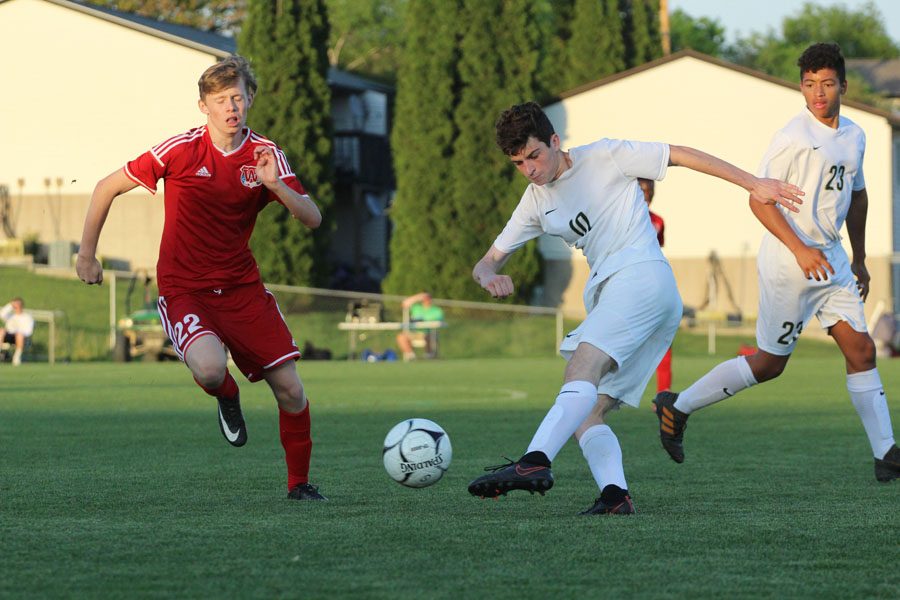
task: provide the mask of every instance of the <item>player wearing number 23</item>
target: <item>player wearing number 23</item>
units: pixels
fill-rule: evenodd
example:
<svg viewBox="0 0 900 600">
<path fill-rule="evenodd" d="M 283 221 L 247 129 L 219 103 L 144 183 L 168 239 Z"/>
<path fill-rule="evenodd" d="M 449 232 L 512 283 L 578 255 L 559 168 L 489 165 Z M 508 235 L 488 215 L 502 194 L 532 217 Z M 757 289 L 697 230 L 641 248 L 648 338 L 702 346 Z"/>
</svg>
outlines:
<svg viewBox="0 0 900 600">
<path fill-rule="evenodd" d="M 287 464 L 289 497 L 301 500 L 324 500 L 307 480 L 312 446 L 308 402 L 294 363 L 300 354 L 273 296 L 265 287 L 248 244 L 259 212 L 271 202 L 278 202 L 306 227 L 317 228 L 323 217 L 304 189 L 279 146 L 245 126 L 258 87 L 248 62 L 236 55 L 209 67 L 199 79 L 199 110 L 208 117 L 206 124 L 159 143 L 98 183 L 89 208 L 76 268 L 80 278 L 88 284 L 102 283 L 102 270 L 95 256 L 100 232 L 114 198 L 140 185 L 155 195 L 159 179 L 165 180 L 165 218 L 157 267 L 160 295 L 158 306 L 163 325 L 177 352 L 203 390 L 218 400 L 218 426 L 229 444 L 241 446 L 247 442 L 247 429 L 240 406 L 238 386 L 227 368 L 228 353 L 249 381 L 266 380 L 278 402 L 281 439 Z"/>
<path fill-rule="evenodd" d="M 821 43 L 810 46 L 798 60 L 801 90 L 807 106 L 775 135 L 761 163 L 760 176 L 783 179 L 802 187 L 808 197 L 797 213 L 751 203 L 753 212 L 767 230 L 758 257 L 760 299 L 757 326 L 758 352 L 748 358 L 740 357 L 723 362 L 679 395 L 663 392 L 656 399 L 662 445 L 676 462 L 684 461 L 683 436 L 688 415 L 753 385 L 778 377 L 783 371 L 805 326 L 814 314 L 836 342 L 845 358 L 848 391 L 868 436 L 875 461 L 875 476 L 880 482 L 900 477 L 900 451 L 895 444 L 885 394 L 876 365 L 874 344 L 867 331 L 863 303 L 868 294 L 870 278 L 865 263 L 865 229 L 868 203 L 863 168 L 865 136 L 861 128 L 840 114 L 841 97 L 847 90 L 844 60 L 837 45 Z M 840 231 L 845 222 L 852 252 L 852 261 L 842 246 Z"/>
</svg>

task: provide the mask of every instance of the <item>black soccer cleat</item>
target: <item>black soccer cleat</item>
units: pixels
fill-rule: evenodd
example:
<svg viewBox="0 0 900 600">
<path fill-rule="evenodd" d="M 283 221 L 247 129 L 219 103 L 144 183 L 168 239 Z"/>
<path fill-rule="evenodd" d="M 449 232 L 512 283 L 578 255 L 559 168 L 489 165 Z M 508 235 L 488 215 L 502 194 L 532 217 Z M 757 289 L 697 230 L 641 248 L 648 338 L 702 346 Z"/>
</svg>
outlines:
<svg viewBox="0 0 900 600">
<path fill-rule="evenodd" d="M 874 464 L 875 477 L 880 482 L 889 482 L 900 477 L 900 448 L 894 444 L 882 459 L 875 459 Z"/>
<path fill-rule="evenodd" d="M 683 437 L 689 415 L 682 412 L 673 406 L 679 394 L 667 391 L 658 394 L 653 401 L 654 409 L 659 420 L 659 427 L 660 439 L 663 447 L 675 463 L 682 463 L 684 460 Z"/>
<path fill-rule="evenodd" d="M 501 465 L 486 467 L 484 471 L 491 471 L 491 473 L 480 477 L 472 481 L 468 487 L 469 494 L 484 498 L 495 498 L 500 495 L 504 495 L 513 490 L 523 490 L 528 491 L 532 494 L 536 492 L 542 495 L 553 486 L 554 480 L 551 470 L 548 466 L 538 465 L 521 461 L 513 461 L 507 458 L 508 463 Z"/>
<path fill-rule="evenodd" d="M 218 410 L 220 430 L 227 441 L 232 445 L 238 447 L 243 446 L 247 440 L 247 432 L 245 422 L 242 414 L 239 397 L 239 395 L 231 399 L 223 398 L 217 398 L 218 402 Z"/>
<path fill-rule="evenodd" d="M 289 491 L 287 498 L 294 500 L 319 501 L 327 501 L 327 498 L 320 494 L 317 487 L 308 483 L 303 483 L 295 486 Z"/>
<path fill-rule="evenodd" d="M 627 490 L 624 490 L 614 485 L 607 485 L 601 492 L 601 496 L 596 499 L 594 505 L 588 509 L 578 514 L 581 515 L 628 515 L 635 514 L 634 506 Z"/>
</svg>

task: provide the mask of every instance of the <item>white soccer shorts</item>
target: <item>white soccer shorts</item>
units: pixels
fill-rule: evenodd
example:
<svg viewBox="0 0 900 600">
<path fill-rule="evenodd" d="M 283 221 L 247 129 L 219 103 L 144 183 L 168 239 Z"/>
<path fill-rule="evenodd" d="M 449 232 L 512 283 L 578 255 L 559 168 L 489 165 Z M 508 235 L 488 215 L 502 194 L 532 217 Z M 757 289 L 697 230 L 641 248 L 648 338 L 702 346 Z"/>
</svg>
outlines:
<svg viewBox="0 0 900 600">
<path fill-rule="evenodd" d="M 642 394 L 663 356 L 671 345 L 683 314 L 683 306 L 670 265 L 666 262 L 657 260 L 633 264 L 613 274 L 601 284 L 586 318 L 578 327 L 566 336 L 560 347 L 560 354 L 569 360 L 580 342 L 587 343 L 605 352 L 616 362 L 616 366 L 601 379 L 597 391 L 634 407 L 639 406 Z"/>
<path fill-rule="evenodd" d="M 789 249 L 773 236 L 766 235 L 761 245 L 757 263 L 759 275 L 760 298 L 757 325 L 757 346 L 770 354 L 785 356 L 793 353 L 800 335 L 814 314 L 825 329 L 845 320 L 857 332 L 867 332 L 862 300 L 859 294 L 855 277 L 852 273 L 846 251 L 839 244 L 822 251 L 836 272 L 825 281 L 807 280 Z"/>
</svg>

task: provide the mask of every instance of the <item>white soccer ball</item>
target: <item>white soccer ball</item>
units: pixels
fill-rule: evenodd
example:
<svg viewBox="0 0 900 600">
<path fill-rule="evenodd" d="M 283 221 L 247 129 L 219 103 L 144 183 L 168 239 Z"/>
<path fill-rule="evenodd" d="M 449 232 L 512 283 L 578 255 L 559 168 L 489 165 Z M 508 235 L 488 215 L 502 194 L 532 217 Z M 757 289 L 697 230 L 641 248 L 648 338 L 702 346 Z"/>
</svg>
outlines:
<svg viewBox="0 0 900 600">
<path fill-rule="evenodd" d="M 426 487 L 438 482 L 449 467 L 452 457 L 452 449 L 449 437 L 442 427 L 430 420 L 418 418 L 412 418 L 400 422 L 389 431 L 384 441 L 383 458 L 384 466 L 389 476 L 402 485 L 415 488 Z"/>
</svg>

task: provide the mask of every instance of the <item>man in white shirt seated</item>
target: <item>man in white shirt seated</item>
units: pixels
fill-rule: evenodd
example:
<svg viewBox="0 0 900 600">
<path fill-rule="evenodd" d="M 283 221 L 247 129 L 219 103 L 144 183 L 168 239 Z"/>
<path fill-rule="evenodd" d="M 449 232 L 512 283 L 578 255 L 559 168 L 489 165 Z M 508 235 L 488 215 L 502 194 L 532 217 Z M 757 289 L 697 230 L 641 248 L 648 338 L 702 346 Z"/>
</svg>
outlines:
<svg viewBox="0 0 900 600">
<path fill-rule="evenodd" d="M 20 366 L 23 352 L 27 340 L 32 336 L 34 328 L 34 318 L 24 310 L 24 302 L 22 298 L 16 297 L 0 309 L 0 319 L 5 323 L 0 330 L 0 343 L 14 345 L 13 366 Z"/>
</svg>

